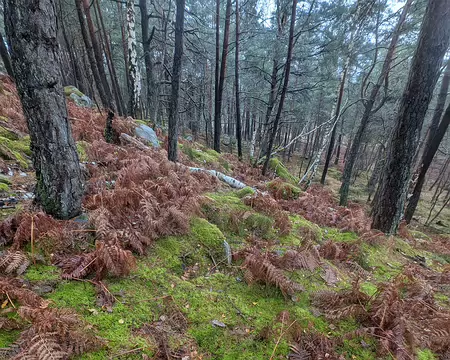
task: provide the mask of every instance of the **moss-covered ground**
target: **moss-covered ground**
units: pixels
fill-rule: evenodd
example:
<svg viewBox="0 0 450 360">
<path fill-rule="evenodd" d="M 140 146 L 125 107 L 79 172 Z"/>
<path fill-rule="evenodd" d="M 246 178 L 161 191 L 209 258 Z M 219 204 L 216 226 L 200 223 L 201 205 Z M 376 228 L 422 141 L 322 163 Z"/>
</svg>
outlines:
<svg viewBox="0 0 450 360">
<path fill-rule="evenodd" d="M 201 214 L 191 220 L 189 234 L 158 239 L 145 256 L 138 257 L 137 268 L 127 278 L 107 278 L 104 283 L 117 301 L 111 311 L 98 306 L 95 288 L 90 281 L 61 280 L 57 268 L 50 265 L 31 265 L 23 277 L 33 285 L 49 284 L 52 289 L 41 296 L 50 301 L 50 306 L 75 309 L 85 323 L 86 331 L 104 339 L 106 345 L 100 350 L 82 355 L 79 359 L 141 359 L 155 356 L 158 351 L 157 339 L 138 330 L 146 324 L 154 323 L 167 315 L 165 305 L 169 300 L 187 321 L 187 331 L 170 335 L 169 346 L 174 349 L 189 345 L 198 359 L 285 359 L 289 353 L 289 341 L 276 318 L 283 311 L 288 311 L 292 320 L 304 331 L 314 330 L 328 337 L 341 338 L 347 333 L 358 329 L 358 323 L 352 320 L 329 322 L 312 308 L 310 300 L 312 293 L 327 289 L 346 289 L 351 286 L 349 278 L 337 269 L 338 280 L 334 286 L 328 285 L 321 275 L 320 269 L 313 271 L 299 270 L 286 274 L 306 289 L 289 298 L 284 297 L 276 287 L 262 284 L 247 285 L 238 262 L 229 263 L 225 245 L 229 244 L 234 251 L 248 246 L 249 237 L 255 236 L 271 244 L 271 250 L 281 252 L 303 245 L 307 240 L 319 245 L 328 240 L 352 244 L 360 240 L 355 233 L 319 226 L 293 213 L 289 218 L 293 228 L 288 235 L 279 237 L 272 218 L 245 205 L 242 199 L 255 191 L 251 187 L 236 191 L 222 191 L 205 195 Z M 438 270 L 450 262 L 450 260 L 415 248 L 405 240 L 394 237 L 382 245 L 362 244 L 354 260 L 371 275 L 360 284 L 361 290 L 371 296 L 375 294 L 378 282 L 389 280 L 400 272 L 403 265 L 416 255 L 425 258 L 427 266 Z M 368 339 L 344 340 L 336 350 L 346 359 L 376 359 L 376 343 Z M 184 144 L 182 151 L 198 164 L 220 165 L 220 170 L 228 172 L 228 165 L 219 154 L 211 150 L 199 150 Z M 291 175 L 279 160 L 273 159 L 270 167 L 296 192 L 297 177 Z M 19 332 L 0 330 L 0 347 L 8 346 L 17 339 Z M 417 351 L 417 358 L 423 360 L 437 359 L 431 351 L 423 349 Z M 448 293 L 434 294 L 442 306 L 449 306 Z M 82 160 L 86 144 L 79 142 L 76 147 Z M 20 151 L 27 154 L 25 146 Z"/>
</svg>

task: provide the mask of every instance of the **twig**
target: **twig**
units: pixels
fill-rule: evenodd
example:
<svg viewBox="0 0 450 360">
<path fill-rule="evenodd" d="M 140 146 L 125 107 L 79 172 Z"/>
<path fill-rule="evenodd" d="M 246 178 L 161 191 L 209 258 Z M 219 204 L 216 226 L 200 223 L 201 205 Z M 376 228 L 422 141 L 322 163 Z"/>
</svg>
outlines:
<svg viewBox="0 0 450 360">
<path fill-rule="evenodd" d="M 31 253 L 33 261 L 33 264 L 36 265 L 36 261 L 34 253 L 35 253 L 34 248 L 34 217 L 32 214 L 31 219 Z"/>
<path fill-rule="evenodd" d="M 17 308 L 16 307 L 9 296 L 9 295 L 6 291 L 6 295 L 13 308 Z"/>
<path fill-rule="evenodd" d="M 271 360 L 274 358 L 275 353 L 280 341 L 281 341 L 282 336 L 286 333 L 293 324 L 297 322 L 296 321 L 295 319 L 286 329 L 285 331 L 282 330 L 279 337 L 278 338 L 274 348 L 271 356 L 270 359 Z"/>
</svg>

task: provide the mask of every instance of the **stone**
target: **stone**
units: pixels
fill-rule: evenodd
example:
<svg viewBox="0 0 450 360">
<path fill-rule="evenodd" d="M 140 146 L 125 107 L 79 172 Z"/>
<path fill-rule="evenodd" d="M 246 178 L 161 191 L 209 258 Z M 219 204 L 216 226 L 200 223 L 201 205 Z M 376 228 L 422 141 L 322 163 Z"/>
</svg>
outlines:
<svg viewBox="0 0 450 360">
<path fill-rule="evenodd" d="M 155 148 L 159 148 L 160 146 L 158 138 L 154 130 L 150 127 L 146 125 L 142 124 L 140 124 L 140 125 L 136 127 L 135 132 L 136 136 L 142 140 L 147 144 L 152 146 Z"/>
<path fill-rule="evenodd" d="M 93 103 L 91 99 L 75 87 L 73 86 L 66 86 L 65 88 L 64 86 L 64 91 L 65 95 L 74 101 L 77 106 L 84 107 L 92 107 Z"/>
</svg>

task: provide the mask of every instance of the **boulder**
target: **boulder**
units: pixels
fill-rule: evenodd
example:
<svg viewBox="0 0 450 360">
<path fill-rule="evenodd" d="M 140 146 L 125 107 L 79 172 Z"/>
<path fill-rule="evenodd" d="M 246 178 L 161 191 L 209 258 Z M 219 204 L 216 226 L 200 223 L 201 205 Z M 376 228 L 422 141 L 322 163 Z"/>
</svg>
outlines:
<svg viewBox="0 0 450 360">
<path fill-rule="evenodd" d="M 91 99 L 80 91 L 80 90 L 73 86 L 66 86 L 65 88 L 64 86 L 64 91 L 65 95 L 74 101 L 77 106 L 84 107 L 92 107 L 93 103 Z"/>
<path fill-rule="evenodd" d="M 156 148 L 159 148 L 160 146 L 158 138 L 155 132 L 152 128 L 148 126 L 143 124 L 138 124 L 140 125 L 136 127 L 135 132 L 136 136 L 142 140 L 143 142 Z"/>
</svg>

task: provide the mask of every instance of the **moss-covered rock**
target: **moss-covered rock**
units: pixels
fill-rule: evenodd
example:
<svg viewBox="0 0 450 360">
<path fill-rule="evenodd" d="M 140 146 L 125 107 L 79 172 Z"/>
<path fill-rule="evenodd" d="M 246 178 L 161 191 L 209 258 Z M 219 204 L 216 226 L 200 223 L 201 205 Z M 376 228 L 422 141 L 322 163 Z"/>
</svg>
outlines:
<svg viewBox="0 0 450 360">
<path fill-rule="evenodd" d="M 300 188 L 288 182 L 282 181 L 278 179 L 273 180 L 266 184 L 269 191 L 275 198 L 289 200 L 293 199 L 297 199 L 302 192 Z"/>
<path fill-rule="evenodd" d="M 3 183 L 0 182 L 0 193 L 3 192 L 8 192 L 9 190 L 9 186 L 7 184 Z"/>
<path fill-rule="evenodd" d="M 269 162 L 269 168 L 274 171 L 277 176 L 284 180 L 289 182 L 293 184 L 297 184 L 299 183 L 299 179 L 290 173 L 288 170 L 281 161 L 277 158 L 271 158 Z"/>
<path fill-rule="evenodd" d="M 18 163 L 24 169 L 28 168 L 28 161 L 27 157 L 31 155 L 30 145 L 30 141 L 28 136 L 17 140 L 13 140 L 0 136 L 0 158 L 7 160 L 14 161 Z"/>
<path fill-rule="evenodd" d="M 244 187 L 246 188 L 241 189 L 236 192 L 236 196 L 239 198 L 242 198 L 246 196 L 255 194 L 255 190 L 253 188 L 249 187 Z"/>
</svg>

